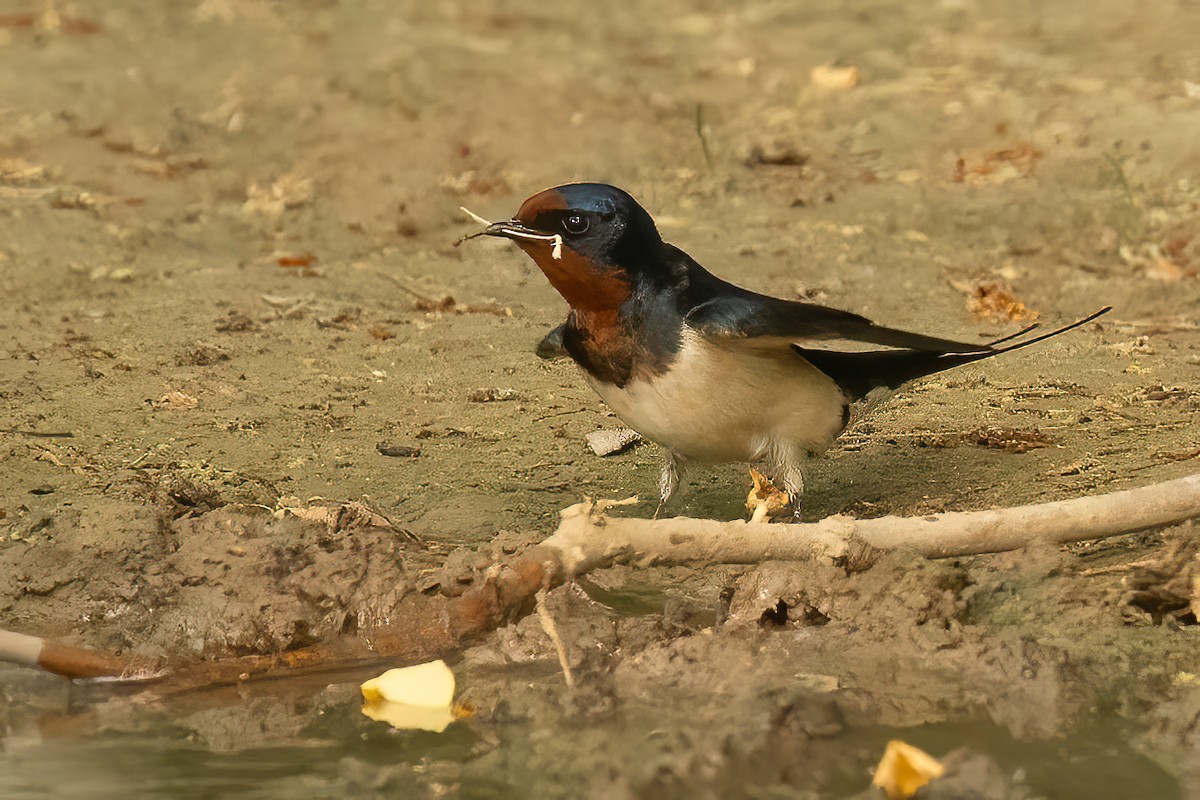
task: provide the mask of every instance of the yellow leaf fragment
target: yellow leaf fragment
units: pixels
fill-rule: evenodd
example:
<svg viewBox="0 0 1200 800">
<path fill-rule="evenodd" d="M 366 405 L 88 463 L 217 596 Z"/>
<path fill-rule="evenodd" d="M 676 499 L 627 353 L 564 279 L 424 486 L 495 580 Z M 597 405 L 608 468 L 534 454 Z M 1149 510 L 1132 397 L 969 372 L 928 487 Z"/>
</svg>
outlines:
<svg viewBox="0 0 1200 800">
<path fill-rule="evenodd" d="M 442 660 L 414 666 L 389 670 L 381 675 L 365 682 L 360 686 L 364 699 L 362 713 L 371 719 L 385 722 L 398 729 L 417 729 L 441 733 L 457 717 L 452 705 L 455 688 L 454 674 Z"/>
<path fill-rule="evenodd" d="M 927 753 L 900 740 L 890 740 L 887 745 L 884 754 L 876 770 L 872 783 L 885 791 L 889 800 L 906 800 L 914 795 L 917 790 L 944 773 L 944 766 Z"/>
<path fill-rule="evenodd" d="M 455 688 L 454 674 L 442 659 L 422 664 L 403 668 L 391 669 L 379 676 L 363 683 L 361 689 L 365 701 L 369 703 L 382 701 L 429 707 L 448 707 L 452 704 Z"/>
</svg>

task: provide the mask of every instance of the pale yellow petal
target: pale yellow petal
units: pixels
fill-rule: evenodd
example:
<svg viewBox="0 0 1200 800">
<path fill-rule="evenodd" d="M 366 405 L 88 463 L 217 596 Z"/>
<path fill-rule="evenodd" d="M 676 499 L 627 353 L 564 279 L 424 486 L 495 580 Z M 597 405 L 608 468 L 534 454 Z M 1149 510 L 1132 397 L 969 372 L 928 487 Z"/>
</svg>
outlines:
<svg viewBox="0 0 1200 800">
<path fill-rule="evenodd" d="M 361 686 L 363 697 L 368 702 L 388 702 L 430 707 L 449 707 L 453 700 L 455 689 L 455 679 L 453 673 L 444 661 L 438 660 L 414 666 L 389 670 L 381 675 L 365 682 Z"/>
<path fill-rule="evenodd" d="M 885 752 L 875 772 L 873 785 L 883 789 L 890 800 L 906 800 L 914 795 L 917 790 L 944 773 L 944 766 L 929 754 L 900 740 L 890 740 L 887 745 Z"/>
</svg>

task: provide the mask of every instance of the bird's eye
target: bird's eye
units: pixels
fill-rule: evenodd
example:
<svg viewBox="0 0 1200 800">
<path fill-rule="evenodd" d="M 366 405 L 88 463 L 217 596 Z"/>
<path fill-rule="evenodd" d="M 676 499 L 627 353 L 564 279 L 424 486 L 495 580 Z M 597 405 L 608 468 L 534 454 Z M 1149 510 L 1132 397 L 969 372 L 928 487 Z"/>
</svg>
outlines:
<svg viewBox="0 0 1200 800">
<path fill-rule="evenodd" d="M 562 225 L 568 234 L 578 235 L 584 233 L 589 229 L 590 222 L 587 216 L 577 213 L 572 213 L 565 216 L 562 221 Z"/>
</svg>

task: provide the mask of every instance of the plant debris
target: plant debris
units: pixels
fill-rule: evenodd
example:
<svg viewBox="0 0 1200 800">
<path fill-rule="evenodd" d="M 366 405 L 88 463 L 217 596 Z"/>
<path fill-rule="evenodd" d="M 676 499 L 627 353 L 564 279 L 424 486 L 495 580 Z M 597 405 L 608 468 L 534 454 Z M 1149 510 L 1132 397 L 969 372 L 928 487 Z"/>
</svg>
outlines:
<svg viewBox="0 0 1200 800">
<path fill-rule="evenodd" d="M 961 157 L 956 162 L 952 178 L 955 183 L 967 182 L 975 184 L 1000 184 L 1019 178 L 1030 177 L 1044 153 L 1030 142 L 1022 141 L 1010 147 L 989 152 L 977 157 Z"/>
<path fill-rule="evenodd" d="M 166 393 L 151 404 L 156 408 L 171 410 L 188 410 L 197 408 L 199 404 L 198 399 L 194 397 L 177 390 L 173 390 Z"/>
<path fill-rule="evenodd" d="M 1018 429 L 988 424 L 966 434 L 967 441 L 978 446 L 1014 453 L 1023 453 L 1036 449 L 1055 446 L 1053 440 L 1035 428 L 1031 429 Z"/>
<path fill-rule="evenodd" d="M 514 389 L 508 388 L 489 387 L 474 390 L 469 393 L 467 397 L 468 402 L 477 403 L 484 403 L 522 400 L 522 395 Z"/>
<path fill-rule="evenodd" d="M 975 283 L 952 281 L 953 286 L 967 294 L 966 305 L 971 313 L 981 318 L 1002 321 L 1032 321 L 1040 315 L 1030 309 L 1016 297 L 1012 288 L 1005 282 L 998 280 L 988 280 Z"/>
</svg>

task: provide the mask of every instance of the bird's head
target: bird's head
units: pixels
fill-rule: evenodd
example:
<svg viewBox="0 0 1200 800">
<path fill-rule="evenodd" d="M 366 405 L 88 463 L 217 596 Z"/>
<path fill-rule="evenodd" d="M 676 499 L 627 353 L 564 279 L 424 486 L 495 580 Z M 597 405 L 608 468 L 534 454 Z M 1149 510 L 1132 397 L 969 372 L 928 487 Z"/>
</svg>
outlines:
<svg viewBox="0 0 1200 800">
<path fill-rule="evenodd" d="M 586 311 L 617 307 L 629 297 L 636 282 L 642 278 L 652 278 L 665 269 L 662 260 L 663 242 L 650 215 L 627 193 L 610 185 L 594 183 L 576 183 L 548 189 L 526 199 L 513 219 L 489 225 L 484 234 L 512 239 L 529 255 L 573 308 Z"/>
</svg>

